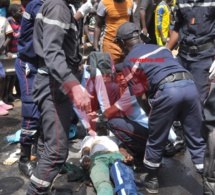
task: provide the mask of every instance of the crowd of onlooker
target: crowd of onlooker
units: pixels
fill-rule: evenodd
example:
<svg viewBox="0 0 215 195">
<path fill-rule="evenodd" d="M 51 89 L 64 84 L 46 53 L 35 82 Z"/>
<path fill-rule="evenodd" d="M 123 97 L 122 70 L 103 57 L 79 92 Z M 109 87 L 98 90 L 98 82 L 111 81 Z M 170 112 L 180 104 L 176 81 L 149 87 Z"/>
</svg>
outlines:
<svg viewBox="0 0 215 195">
<path fill-rule="evenodd" d="M 1 48 L 0 53 L 1 55 L 5 54 L 8 58 L 12 58 L 13 54 L 16 54 L 18 50 L 17 47 L 18 40 L 20 33 L 20 25 L 22 17 L 23 9 L 24 9 L 20 1 L 14 1 L 4 0 L 0 2 L 0 6 L 1 28 Z M 16 98 L 20 98 L 19 84 L 16 75 L 5 75 L 5 71 L 1 67 L 1 76 L 0 80 L 1 84 L 0 91 L 0 116 L 6 115 L 8 114 L 8 110 L 12 109 L 12 105 L 6 104 L 9 102 L 13 102 Z M 16 93 L 15 95 L 13 91 L 14 87 L 16 88 Z"/>
</svg>

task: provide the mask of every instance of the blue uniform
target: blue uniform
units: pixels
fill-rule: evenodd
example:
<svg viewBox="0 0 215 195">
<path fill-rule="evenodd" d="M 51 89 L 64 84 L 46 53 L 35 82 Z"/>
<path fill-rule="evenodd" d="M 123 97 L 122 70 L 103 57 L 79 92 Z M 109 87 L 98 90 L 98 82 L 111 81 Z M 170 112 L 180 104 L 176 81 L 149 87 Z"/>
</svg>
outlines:
<svg viewBox="0 0 215 195">
<path fill-rule="evenodd" d="M 145 87 L 149 86 L 146 92 L 152 107 L 149 117 L 149 137 L 147 142 L 144 160 L 144 164 L 151 170 L 155 170 L 159 168 L 168 136 L 170 128 L 174 120 L 179 119 L 181 122 L 184 129 L 185 137 L 187 142 L 187 146 L 192 156 L 192 160 L 198 170 L 202 171 L 203 167 L 203 160 L 205 149 L 205 143 L 200 134 L 201 122 L 202 115 L 201 114 L 201 108 L 198 93 L 194 82 L 189 72 L 182 67 L 173 57 L 171 53 L 167 48 L 154 45 L 137 43 L 133 47 L 129 54 L 128 54 L 123 63 L 124 68 L 123 72 L 127 79 L 131 73 L 131 69 L 134 70 L 137 68 L 132 79 L 129 80 L 129 87 L 135 86 L 134 84 L 140 83 L 144 78 L 141 76 L 139 80 L 137 74 L 141 75 L 144 73 L 148 82 L 142 83 Z M 158 62 L 157 58 L 163 58 L 163 62 Z M 141 62 L 132 62 L 132 58 Z M 142 62 L 141 59 L 151 58 Z"/>
<path fill-rule="evenodd" d="M 139 158 L 143 159 L 143 156 L 145 152 L 146 143 L 148 136 L 148 117 L 147 117 L 145 112 L 144 111 L 139 105 L 135 96 L 130 96 L 130 94 L 128 88 L 126 88 L 125 91 L 120 98 L 117 99 L 114 105 L 122 112 L 124 112 L 125 117 L 119 117 L 110 119 L 107 123 L 107 126 L 110 131 L 122 142 L 123 142 L 126 147 L 132 152 L 135 157 L 135 158 Z M 110 92 L 112 91 L 107 91 L 109 92 L 108 96 L 110 97 Z"/>
<path fill-rule="evenodd" d="M 175 31 L 179 32 L 179 42 L 180 44 L 178 57 L 179 61 L 186 69 L 190 71 L 193 76 L 197 86 L 200 96 L 202 105 L 208 94 L 209 84 L 209 79 L 208 79 L 210 67 L 214 59 L 215 51 L 215 42 L 214 44 L 215 36 L 215 11 L 214 0 L 196 0 L 198 1 L 190 0 L 191 1 L 183 0 L 178 0 L 176 6 L 177 6 L 175 27 L 174 28 Z"/>
<path fill-rule="evenodd" d="M 19 80 L 20 88 L 21 92 L 22 110 L 22 114 L 23 120 L 22 122 L 21 141 L 22 144 L 29 144 L 29 145 L 33 143 L 33 139 L 32 139 L 34 135 L 37 131 L 39 127 L 39 121 L 38 123 L 39 115 L 37 105 L 33 102 L 32 95 L 32 86 L 34 78 L 38 68 L 38 60 L 34 51 L 33 44 L 33 36 L 34 20 L 39 9 L 44 1 L 38 0 L 33 0 L 27 5 L 22 19 L 21 26 L 21 34 L 18 40 L 18 56 L 15 63 L 15 67 L 17 76 Z"/>
<path fill-rule="evenodd" d="M 191 1 L 183 0 L 178 0 L 177 3 L 176 21 L 174 30 L 179 32 L 179 38 L 180 46 L 178 58 L 180 62 L 185 68 L 191 72 L 194 78 L 197 85 L 198 90 L 200 94 L 202 105 L 204 102 L 203 112 L 204 110 L 204 115 L 203 130 L 205 135 L 209 126 L 214 127 L 213 123 L 214 119 L 212 116 L 214 112 L 214 109 L 212 105 L 214 105 L 214 93 L 210 92 L 209 94 L 210 85 L 209 76 L 209 70 L 211 66 L 214 59 L 215 53 L 215 0 L 196 0 L 198 1 L 190 0 Z M 214 194 L 214 181 L 215 177 L 213 173 L 214 173 L 214 146 L 215 148 L 214 139 L 214 131 L 208 135 L 208 141 L 205 156 L 204 167 L 205 165 L 204 174 L 203 172 L 204 180 L 204 194 Z M 212 83 L 211 87 L 214 85 Z"/>
</svg>

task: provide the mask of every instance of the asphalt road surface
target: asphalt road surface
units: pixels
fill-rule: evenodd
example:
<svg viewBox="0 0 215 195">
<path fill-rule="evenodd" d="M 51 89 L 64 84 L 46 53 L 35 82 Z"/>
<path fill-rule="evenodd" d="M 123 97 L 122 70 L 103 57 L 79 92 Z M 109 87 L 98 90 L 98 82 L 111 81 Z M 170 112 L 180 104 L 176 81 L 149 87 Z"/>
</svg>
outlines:
<svg viewBox="0 0 215 195">
<path fill-rule="evenodd" d="M 5 136 L 15 133 L 20 128 L 21 122 L 21 118 L 20 101 L 14 101 L 14 109 L 9 112 L 9 115 L 0 117 L 0 195 L 25 195 L 29 180 L 19 173 L 18 166 L 18 162 L 10 166 L 4 165 L 3 162 L 8 158 L 10 154 L 14 152 L 19 148 L 19 144 L 11 144 L 9 145 L 5 139 L 4 140 Z M 159 172 L 158 178 L 160 186 L 158 195 L 203 195 L 202 186 L 202 180 L 200 176 L 195 172 L 195 168 L 191 161 L 190 155 L 188 151 L 184 153 L 180 153 L 173 157 L 169 158 L 164 158 L 162 162 L 162 166 Z M 89 194 L 95 194 L 92 187 L 86 187 L 85 184 L 81 186 L 80 183 L 74 182 L 67 182 L 67 175 L 59 175 L 54 182 L 53 185 L 57 190 L 55 195 L 63 195 L 78 194 L 82 195 Z M 80 150 L 80 143 L 85 134 L 85 132 L 81 127 L 76 137 L 76 138 L 70 141 L 69 149 L 70 149 L 68 161 L 77 164 L 80 157 L 79 148 Z M 138 181 L 141 173 L 136 173 L 136 180 Z M 148 194 L 143 188 L 140 192 L 146 195 Z"/>
</svg>

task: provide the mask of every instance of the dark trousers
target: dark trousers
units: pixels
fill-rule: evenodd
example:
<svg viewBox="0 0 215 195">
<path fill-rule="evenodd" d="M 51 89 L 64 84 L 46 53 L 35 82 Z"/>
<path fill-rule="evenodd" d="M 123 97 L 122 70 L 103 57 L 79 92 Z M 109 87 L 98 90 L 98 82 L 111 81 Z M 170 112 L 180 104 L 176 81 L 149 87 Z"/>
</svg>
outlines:
<svg viewBox="0 0 215 195">
<path fill-rule="evenodd" d="M 70 114 L 72 109 L 72 105 L 70 100 L 68 96 L 62 93 L 59 89 L 60 84 L 54 79 L 50 75 L 45 75 L 37 74 L 35 78 L 33 92 L 33 96 L 34 100 L 37 104 L 40 112 L 41 113 L 42 129 L 43 148 L 39 148 L 40 153 L 40 158 L 32 176 L 31 177 L 31 182 L 28 188 L 28 194 L 45 194 L 47 191 L 53 180 L 59 172 L 61 167 L 66 160 L 68 155 L 68 139 L 70 123 Z M 39 147 L 41 146 L 39 141 Z"/>
<path fill-rule="evenodd" d="M 39 113 L 37 105 L 33 102 L 32 91 L 33 83 L 35 76 L 37 72 L 37 65 L 32 64 L 28 62 L 24 61 L 18 57 L 17 58 L 15 62 L 15 68 L 20 87 L 22 107 L 21 106 L 23 119 L 22 121 L 21 140 L 20 140 L 22 144 L 24 144 L 31 145 L 34 141 L 34 136 L 38 130 L 39 128 Z"/>
<path fill-rule="evenodd" d="M 126 117 L 122 118 L 116 118 L 110 119 L 107 123 L 107 128 L 131 151 L 134 155 L 143 156 L 145 152 L 145 149 L 148 136 L 148 129 L 142 126 L 136 122 L 130 120 Z"/>
<path fill-rule="evenodd" d="M 204 164 L 204 171 L 203 175 L 204 181 L 203 183 L 204 195 L 214 195 L 215 193 L 215 129 L 214 131 L 215 125 L 215 82 L 212 82 L 209 94 L 205 102 L 203 112 L 204 110 L 204 119 L 202 129 L 203 136 L 207 139 L 207 145 L 205 153 Z"/>
<path fill-rule="evenodd" d="M 209 70 L 213 61 L 213 57 L 210 57 L 204 58 L 198 61 L 189 61 L 179 56 L 177 57 L 180 64 L 192 74 L 197 87 L 202 105 L 208 95 L 209 89 Z"/>
<path fill-rule="evenodd" d="M 179 120 L 181 123 L 183 128 L 187 146 L 191 154 L 192 160 L 198 170 L 203 170 L 203 161 L 206 144 L 201 135 L 200 131 L 202 122 L 201 123 L 202 115 L 201 106 L 197 89 L 193 80 L 181 80 L 177 81 L 160 85 L 159 88 L 153 98 L 149 99 L 152 107 L 149 117 L 149 136 L 146 148 L 144 163 L 149 169 L 154 170 L 158 169 L 160 165 L 163 155 L 164 150 L 168 136 L 170 128 L 175 120 Z"/>
</svg>

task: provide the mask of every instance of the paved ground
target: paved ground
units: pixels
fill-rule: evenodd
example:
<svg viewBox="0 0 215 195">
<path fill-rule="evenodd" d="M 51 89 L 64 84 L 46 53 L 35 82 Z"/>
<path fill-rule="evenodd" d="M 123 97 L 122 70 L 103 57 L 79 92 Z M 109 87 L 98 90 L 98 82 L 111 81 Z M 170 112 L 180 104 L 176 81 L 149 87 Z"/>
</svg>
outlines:
<svg viewBox="0 0 215 195">
<path fill-rule="evenodd" d="M 160 184 L 159 195 L 202 195 L 202 183 L 201 178 L 195 171 L 190 159 L 190 154 L 186 151 L 185 153 L 181 153 L 171 158 L 164 158 L 162 163 L 162 167 L 159 173 L 159 180 Z M 19 144 L 8 145 L 6 141 L 4 140 L 5 136 L 15 133 L 20 127 L 21 122 L 20 109 L 20 101 L 16 101 L 14 104 L 14 108 L 8 116 L 0 117 L 0 195 L 25 195 L 26 190 L 29 181 L 24 177 L 20 174 L 17 167 L 18 162 L 11 166 L 7 166 L 3 164 L 4 160 L 13 152 L 19 147 Z M 88 192 L 92 191 L 92 188 L 87 188 L 87 194 L 86 191 L 86 187 L 82 186 L 78 192 L 75 192 L 79 185 L 79 183 L 67 182 L 67 175 L 59 175 L 57 179 L 55 180 L 54 185 L 58 190 L 57 195 L 81 194 L 79 195 L 91 194 Z M 69 146 L 70 150 L 68 161 L 72 162 L 75 164 L 77 164 L 80 153 L 78 153 L 80 146 L 80 141 L 84 134 L 84 131 L 80 131 L 77 138 L 71 141 Z M 72 193 L 63 192 L 64 189 L 70 189 Z M 140 173 L 136 173 L 137 179 L 138 180 Z M 142 193 L 147 194 L 143 189 Z"/>
</svg>

